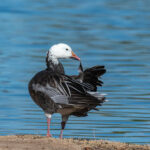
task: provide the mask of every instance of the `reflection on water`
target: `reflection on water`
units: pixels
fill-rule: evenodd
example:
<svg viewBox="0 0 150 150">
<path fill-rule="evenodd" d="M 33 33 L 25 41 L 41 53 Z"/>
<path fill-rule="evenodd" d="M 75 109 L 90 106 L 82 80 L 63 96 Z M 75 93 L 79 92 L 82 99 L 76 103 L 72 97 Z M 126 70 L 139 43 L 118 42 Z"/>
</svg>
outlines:
<svg viewBox="0 0 150 150">
<path fill-rule="evenodd" d="M 88 117 L 84 118 L 70 117 L 64 135 L 67 139 L 68 137 L 81 138 L 104 139 L 116 141 L 137 143 L 142 144 L 150 144 L 149 138 L 150 134 L 150 64 L 149 60 L 150 56 L 150 22 L 149 1 L 144 0 L 132 1 L 127 0 L 125 1 L 120 0 L 108 1 L 98 1 L 93 2 L 89 0 L 85 2 L 77 1 L 71 1 L 69 2 L 41 0 L 37 1 L 33 0 L 11 1 L 5 0 L 0 6 L 0 61 L 0 135 L 21 134 L 38 134 L 45 135 L 46 131 L 46 121 L 42 111 L 33 103 L 28 93 L 27 86 L 28 82 L 35 73 L 45 68 L 45 58 L 46 52 L 50 46 L 55 43 L 64 42 L 70 45 L 77 54 L 81 57 L 85 68 L 98 64 L 102 65 L 106 65 L 107 70 L 107 74 L 103 76 L 104 86 L 98 90 L 108 94 L 107 98 L 109 101 L 102 106 L 99 112 L 90 112 Z M 68 74 L 76 74 L 77 70 L 78 62 L 64 59 L 63 63 Z M 52 121 L 52 134 L 58 138 L 60 126 L 60 114 L 54 114 Z"/>
</svg>

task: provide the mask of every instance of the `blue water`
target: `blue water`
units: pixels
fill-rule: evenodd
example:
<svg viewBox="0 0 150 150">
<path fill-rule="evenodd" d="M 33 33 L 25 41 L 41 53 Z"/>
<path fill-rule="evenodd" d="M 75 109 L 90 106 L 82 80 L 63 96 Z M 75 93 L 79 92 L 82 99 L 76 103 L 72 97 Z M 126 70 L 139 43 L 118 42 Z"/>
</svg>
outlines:
<svg viewBox="0 0 150 150">
<path fill-rule="evenodd" d="M 28 0 L 24 0 L 20 1 L 16 0 L 5 0 L 0 5 L 0 96 L 0 135 L 33 134 L 46 135 L 46 120 L 42 111 L 34 104 L 29 95 L 27 87 L 29 81 L 35 73 L 45 68 L 45 59 L 46 53 L 50 46 L 56 43 L 64 42 L 70 45 L 74 51 L 82 60 L 84 68 L 90 67 L 96 65 L 105 65 L 108 71 L 103 77 L 104 86 L 98 90 L 106 94 L 109 101 L 102 106 L 99 112 L 90 112 L 88 117 L 82 118 L 70 117 L 64 133 L 64 138 L 82 138 L 103 139 L 115 141 L 143 144 L 150 144 L 150 13 L 149 8 L 150 4 L 149 0 L 125 1 L 121 0 L 100 0 L 92 1 L 88 0 L 84 1 L 72 1 Z M 78 62 L 64 59 L 63 63 L 67 74 L 77 74 Z M 53 114 L 51 127 L 53 136 L 58 138 L 60 126 L 60 114 Z"/>
</svg>

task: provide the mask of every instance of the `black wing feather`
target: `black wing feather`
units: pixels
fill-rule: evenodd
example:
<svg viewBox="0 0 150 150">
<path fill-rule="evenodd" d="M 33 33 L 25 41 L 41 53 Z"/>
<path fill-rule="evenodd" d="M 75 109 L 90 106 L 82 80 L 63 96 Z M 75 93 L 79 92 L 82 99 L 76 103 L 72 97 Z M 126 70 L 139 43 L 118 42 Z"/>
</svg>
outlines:
<svg viewBox="0 0 150 150">
<path fill-rule="evenodd" d="M 97 98 L 91 95 L 87 92 L 87 89 L 90 89 L 91 84 L 87 83 L 83 83 L 73 78 L 63 74 L 57 73 L 52 72 L 48 70 L 44 70 L 35 75 L 32 79 L 29 84 L 29 90 L 33 99 L 44 111 L 50 112 L 56 112 L 56 110 L 60 108 L 57 107 L 60 105 L 63 107 L 68 107 L 72 108 L 72 107 L 76 108 L 76 111 L 71 115 L 81 116 L 85 116 L 88 110 L 94 109 L 98 105 L 102 105 L 100 104 L 104 102 L 104 97 L 100 99 Z"/>
</svg>

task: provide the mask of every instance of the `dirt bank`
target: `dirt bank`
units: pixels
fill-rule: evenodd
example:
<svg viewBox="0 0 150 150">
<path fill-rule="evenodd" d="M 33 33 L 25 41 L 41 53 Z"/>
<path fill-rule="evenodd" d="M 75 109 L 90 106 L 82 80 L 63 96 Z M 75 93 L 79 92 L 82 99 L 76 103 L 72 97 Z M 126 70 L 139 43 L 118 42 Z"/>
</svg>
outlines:
<svg viewBox="0 0 150 150">
<path fill-rule="evenodd" d="M 15 136 L 0 136 L 0 150 L 150 150 L 150 146 L 147 146 L 128 144 L 123 143 L 106 141 L 102 140 L 89 140 L 91 141 L 83 140 L 65 139 L 59 140 L 61 139 L 49 138 L 40 136 L 28 135 L 17 135 Z"/>
</svg>

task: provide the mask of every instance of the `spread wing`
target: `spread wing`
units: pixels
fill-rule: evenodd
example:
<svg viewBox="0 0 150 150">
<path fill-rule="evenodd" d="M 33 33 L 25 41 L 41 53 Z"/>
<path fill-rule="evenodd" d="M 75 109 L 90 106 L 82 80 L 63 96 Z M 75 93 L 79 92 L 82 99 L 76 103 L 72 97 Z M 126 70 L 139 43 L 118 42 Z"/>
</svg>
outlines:
<svg viewBox="0 0 150 150">
<path fill-rule="evenodd" d="M 90 91 L 91 87 L 90 85 L 79 81 L 73 78 L 66 76 L 65 77 L 65 81 L 66 83 L 69 88 L 71 95 L 70 99 L 69 100 L 69 104 L 79 105 L 86 106 L 93 108 L 94 108 L 98 105 L 101 105 L 101 102 L 102 104 L 105 98 L 101 95 L 100 94 L 96 95 L 92 94 L 89 92 L 87 91 Z"/>
<path fill-rule="evenodd" d="M 35 75 L 32 79 L 29 84 L 29 91 L 31 96 L 37 105 L 38 104 L 45 112 L 49 112 L 54 113 L 59 108 L 70 108 L 74 107 L 76 111 L 71 114 L 78 116 L 86 116 L 88 111 L 92 109 L 96 109 L 96 106 L 99 105 L 104 102 L 105 98 L 104 96 L 95 96 L 94 92 L 92 94 L 87 91 L 88 87 L 89 88 L 87 84 L 80 82 L 80 81 L 66 75 L 53 73 L 46 70 L 44 70 Z"/>
<path fill-rule="evenodd" d="M 87 89 L 87 91 L 95 91 L 96 93 L 97 89 L 97 86 L 102 86 L 103 82 L 100 79 L 100 78 L 106 71 L 105 67 L 103 66 L 96 66 L 83 70 L 83 68 L 81 63 L 81 61 L 78 69 L 79 73 L 79 75 L 77 76 L 70 76 L 73 78 L 83 83 L 84 83 L 84 85 L 88 86 Z"/>
<path fill-rule="evenodd" d="M 32 91 L 33 89 L 35 93 L 39 92 L 47 96 L 56 103 L 63 104 L 69 104 L 70 100 L 72 97 L 72 91 L 74 91 L 80 95 L 85 95 L 86 93 L 86 92 L 83 85 L 79 82 L 75 80 L 70 78 L 70 77 L 63 75 L 65 76 L 58 75 L 60 76 L 54 75 L 55 76 L 48 74 L 46 75 L 44 75 L 43 81 L 44 82 L 37 81 L 32 83 Z M 46 82 L 44 79 L 47 79 Z M 50 76 L 52 77 L 49 77 Z"/>
<path fill-rule="evenodd" d="M 86 103 L 90 100 L 92 96 L 91 95 L 87 93 L 87 89 L 91 87 L 88 86 L 88 84 L 82 83 L 77 80 L 70 77 L 66 75 L 60 74 L 52 74 L 45 70 L 37 74 L 31 81 L 29 85 L 29 89 L 32 89 L 35 93 L 39 92 L 41 93 L 50 99 L 55 103 L 60 104 L 70 105 L 73 104 L 81 104 Z"/>
</svg>

